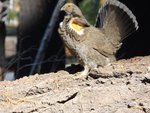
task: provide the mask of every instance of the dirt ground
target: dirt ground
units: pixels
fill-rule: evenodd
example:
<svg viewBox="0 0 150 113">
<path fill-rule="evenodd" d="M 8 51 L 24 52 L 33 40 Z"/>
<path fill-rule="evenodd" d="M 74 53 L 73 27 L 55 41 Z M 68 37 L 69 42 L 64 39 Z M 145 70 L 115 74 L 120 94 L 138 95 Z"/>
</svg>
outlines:
<svg viewBox="0 0 150 113">
<path fill-rule="evenodd" d="M 78 74 L 76 76 L 69 73 L 65 71 L 60 71 L 56 73 L 51 73 L 40 75 L 37 74 L 33 76 L 25 77 L 21 79 L 14 81 L 6 81 L 0 82 L 0 113 L 150 113 L 150 55 L 145 57 L 138 57 L 126 60 L 121 60 L 104 67 L 103 69 L 98 69 L 96 72 L 95 70 L 91 71 L 90 76 L 86 77 L 79 77 Z"/>
</svg>

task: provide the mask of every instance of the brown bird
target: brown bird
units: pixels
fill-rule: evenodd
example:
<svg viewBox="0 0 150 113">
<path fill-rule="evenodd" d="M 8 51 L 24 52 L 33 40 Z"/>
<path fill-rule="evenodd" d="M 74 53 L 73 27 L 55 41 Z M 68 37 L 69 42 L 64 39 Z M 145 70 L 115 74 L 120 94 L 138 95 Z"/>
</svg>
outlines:
<svg viewBox="0 0 150 113">
<path fill-rule="evenodd" d="M 93 26 L 87 22 L 87 21 L 80 10 L 75 4 L 71 3 L 66 3 L 61 9 L 61 10 L 66 12 L 63 22 L 60 23 L 59 32 L 64 42 L 69 49 L 78 57 L 80 64 L 84 66 L 84 70 L 82 74 L 83 75 L 88 75 L 88 74 L 91 69 L 95 69 L 99 67 L 102 67 L 114 61 L 116 61 L 116 56 L 115 58 L 116 53 L 121 46 L 122 45 L 122 41 L 126 38 L 132 33 L 138 29 L 138 23 L 135 16 L 133 14 L 125 5 L 117 0 L 103 0 L 101 8 L 99 10 L 96 21 L 95 26 Z"/>
</svg>

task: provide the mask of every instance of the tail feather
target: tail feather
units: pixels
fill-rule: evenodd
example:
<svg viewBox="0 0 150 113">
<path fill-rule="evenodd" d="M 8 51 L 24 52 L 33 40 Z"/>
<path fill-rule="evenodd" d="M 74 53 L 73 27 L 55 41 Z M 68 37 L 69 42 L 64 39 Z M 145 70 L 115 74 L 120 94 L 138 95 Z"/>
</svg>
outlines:
<svg viewBox="0 0 150 113">
<path fill-rule="evenodd" d="M 95 25 L 95 26 L 99 28 L 103 28 L 105 30 L 106 34 L 111 36 L 112 39 L 112 36 L 114 40 L 121 41 L 127 37 L 132 33 L 137 30 L 139 26 L 138 27 L 138 23 L 136 19 L 136 18 L 127 6 L 126 6 L 122 3 L 117 0 L 105 0 L 105 2 L 102 6 L 99 11 Z M 120 37 L 118 35 L 119 33 Z"/>
</svg>

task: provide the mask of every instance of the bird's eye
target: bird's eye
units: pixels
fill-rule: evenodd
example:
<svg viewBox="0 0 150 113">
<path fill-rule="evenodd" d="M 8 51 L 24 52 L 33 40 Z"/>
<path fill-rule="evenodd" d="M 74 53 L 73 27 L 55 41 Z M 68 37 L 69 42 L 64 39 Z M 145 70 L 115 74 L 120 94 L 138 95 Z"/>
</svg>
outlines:
<svg viewBox="0 0 150 113">
<path fill-rule="evenodd" d="M 69 9 L 71 6 L 72 5 L 68 5 Z"/>
</svg>

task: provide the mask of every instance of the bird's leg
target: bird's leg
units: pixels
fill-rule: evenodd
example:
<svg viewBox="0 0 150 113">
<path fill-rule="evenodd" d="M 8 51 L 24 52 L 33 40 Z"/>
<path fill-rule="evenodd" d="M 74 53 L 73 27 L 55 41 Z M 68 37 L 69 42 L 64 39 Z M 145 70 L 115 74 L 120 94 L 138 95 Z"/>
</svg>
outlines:
<svg viewBox="0 0 150 113">
<path fill-rule="evenodd" d="M 75 75 L 74 79 L 84 78 L 88 78 L 87 77 L 89 73 L 89 69 L 90 70 L 88 66 L 85 65 L 84 68 L 85 69 L 81 72 L 77 72 Z"/>
<path fill-rule="evenodd" d="M 81 75 L 84 76 L 88 76 L 90 68 L 89 70 L 89 68 L 86 64 L 84 67 L 84 71 L 81 72 Z"/>
</svg>

